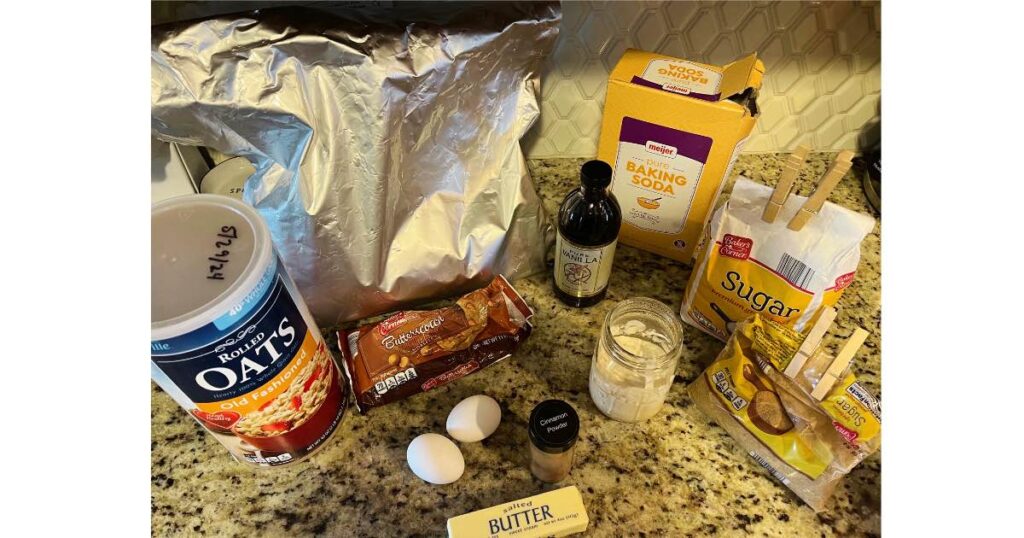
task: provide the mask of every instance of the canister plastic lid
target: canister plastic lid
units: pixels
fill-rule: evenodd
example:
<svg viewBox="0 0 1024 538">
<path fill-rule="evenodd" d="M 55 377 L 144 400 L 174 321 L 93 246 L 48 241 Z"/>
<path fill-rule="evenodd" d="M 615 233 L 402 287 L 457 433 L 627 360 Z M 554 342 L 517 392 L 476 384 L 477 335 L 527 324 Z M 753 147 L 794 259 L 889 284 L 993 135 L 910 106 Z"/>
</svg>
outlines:
<svg viewBox="0 0 1024 538">
<path fill-rule="evenodd" d="M 151 271 L 151 340 L 156 341 L 179 336 L 204 326 L 223 316 L 245 300 L 275 259 L 268 228 L 256 210 L 242 201 L 221 195 L 198 194 L 170 198 L 153 205 L 151 229 L 152 248 Z"/>
<path fill-rule="evenodd" d="M 551 399 L 542 402 L 536 406 L 531 413 L 529 424 L 529 436 L 532 443 L 539 449 L 545 452 L 552 453 L 564 452 L 572 448 L 577 441 L 579 430 L 579 419 L 577 413 L 571 405 L 561 400 Z"/>
<path fill-rule="evenodd" d="M 610 185 L 612 178 L 612 168 L 608 163 L 598 160 L 591 160 L 582 165 L 580 174 L 583 185 L 590 188 L 605 188 Z"/>
</svg>

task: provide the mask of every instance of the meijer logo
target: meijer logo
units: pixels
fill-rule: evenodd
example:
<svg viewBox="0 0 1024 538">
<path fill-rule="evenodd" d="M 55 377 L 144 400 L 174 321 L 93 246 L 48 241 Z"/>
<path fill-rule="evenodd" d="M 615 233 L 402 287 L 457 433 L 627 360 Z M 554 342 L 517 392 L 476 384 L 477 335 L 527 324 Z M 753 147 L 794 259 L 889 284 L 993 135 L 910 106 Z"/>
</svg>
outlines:
<svg viewBox="0 0 1024 538">
<path fill-rule="evenodd" d="M 673 84 L 663 84 L 663 89 L 677 93 L 687 95 L 691 93 L 690 88 Z"/>
<path fill-rule="evenodd" d="M 675 157 L 677 153 L 677 148 L 665 144 L 661 144 L 653 141 L 648 141 L 646 144 L 647 151 L 657 154 L 671 157 Z"/>
</svg>

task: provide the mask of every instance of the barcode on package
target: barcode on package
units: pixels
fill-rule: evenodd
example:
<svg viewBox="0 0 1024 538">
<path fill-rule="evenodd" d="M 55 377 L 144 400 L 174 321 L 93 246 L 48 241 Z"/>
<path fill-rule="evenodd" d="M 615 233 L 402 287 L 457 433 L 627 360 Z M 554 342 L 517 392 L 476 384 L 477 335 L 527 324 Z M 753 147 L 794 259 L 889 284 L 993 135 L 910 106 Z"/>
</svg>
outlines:
<svg viewBox="0 0 1024 538">
<path fill-rule="evenodd" d="M 769 462 L 756 452 L 750 450 L 749 454 L 761 465 L 772 474 L 772 476 L 784 484 L 788 486 L 790 481 L 787 477 L 773 467 Z"/>
<path fill-rule="evenodd" d="M 804 263 L 784 252 L 776 269 L 776 271 L 788 281 L 798 287 L 805 288 L 814 275 L 814 271 Z"/>
</svg>

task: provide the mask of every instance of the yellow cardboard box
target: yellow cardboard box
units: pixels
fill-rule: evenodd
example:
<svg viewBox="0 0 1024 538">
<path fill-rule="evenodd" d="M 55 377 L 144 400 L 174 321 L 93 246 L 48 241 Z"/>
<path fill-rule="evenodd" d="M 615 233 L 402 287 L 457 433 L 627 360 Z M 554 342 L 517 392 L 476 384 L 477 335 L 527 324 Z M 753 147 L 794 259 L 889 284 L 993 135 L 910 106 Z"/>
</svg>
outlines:
<svg viewBox="0 0 1024 538">
<path fill-rule="evenodd" d="M 623 221 L 619 238 L 621 242 L 689 263 L 701 231 L 732 168 L 758 117 L 756 96 L 764 75 L 764 64 L 753 54 L 721 67 L 698 63 L 653 53 L 630 49 L 621 58 L 609 78 L 597 158 L 612 164 L 614 174 L 611 188 L 622 209 Z"/>
</svg>

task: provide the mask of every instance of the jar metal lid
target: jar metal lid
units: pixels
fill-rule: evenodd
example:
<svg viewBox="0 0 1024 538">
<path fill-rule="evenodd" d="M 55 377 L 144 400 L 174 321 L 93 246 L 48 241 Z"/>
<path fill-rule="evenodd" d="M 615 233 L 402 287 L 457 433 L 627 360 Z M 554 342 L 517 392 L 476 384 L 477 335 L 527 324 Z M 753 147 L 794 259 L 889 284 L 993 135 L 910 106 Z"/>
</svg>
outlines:
<svg viewBox="0 0 1024 538">
<path fill-rule="evenodd" d="M 559 453 L 567 451 L 575 445 L 579 432 L 579 417 L 571 405 L 561 400 L 551 399 L 542 402 L 535 407 L 531 413 L 529 423 L 529 437 L 534 446 L 547 453 Z"/>
</svg>

